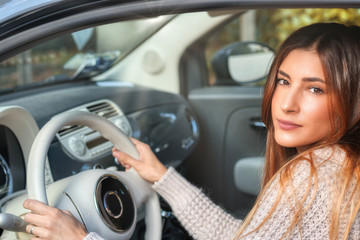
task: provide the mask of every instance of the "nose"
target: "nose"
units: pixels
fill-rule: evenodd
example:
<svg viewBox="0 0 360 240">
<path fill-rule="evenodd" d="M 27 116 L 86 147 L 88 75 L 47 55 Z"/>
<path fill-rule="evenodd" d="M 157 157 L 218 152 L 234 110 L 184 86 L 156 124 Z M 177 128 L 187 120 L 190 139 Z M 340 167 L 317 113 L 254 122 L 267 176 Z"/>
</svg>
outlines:
<svg viewBox="0 0 360 240">
<path fill-rule="evenodd" d="M 293 88 L 294 89 L 288 89 L 288 91 L 285 91 L 283 96 L 282 99 L 281 106 L 280 104 L 282 111 L 283 111 L 287 113 L 295 112 L 299 112 L 300 108 L 299 101 L 301 101 L 299 91 Z"/>
</svg>

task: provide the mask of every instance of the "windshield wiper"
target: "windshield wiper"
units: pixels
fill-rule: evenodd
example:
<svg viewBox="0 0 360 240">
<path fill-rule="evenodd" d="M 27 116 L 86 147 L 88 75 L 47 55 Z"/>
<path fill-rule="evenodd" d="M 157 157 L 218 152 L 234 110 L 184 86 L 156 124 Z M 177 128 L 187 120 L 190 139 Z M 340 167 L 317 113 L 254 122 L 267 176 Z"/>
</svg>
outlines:
<svg viewBox="0 0 360 240">
<path fill-rule="evenodd" d="M 71 78 L 67 75 L 63 74 L 57 74 L 59 75 L 54 75 L 47 78 L 41 83 L 46 85 L 51 84 L 65 82 L 70 81 L 73 79 Z"/>
<path fill-rule="evenodd" d="M 118 58 L 120 55 L 120 51 L 109 51 L 111 52 L 107 52 L 99 54 L 86 54 L 81 56 L 80 58 L 83 58 L 83 60 L 81 64 L 80 64 L 71 78 L 72 80 L 79 79 L 88 78 L 99 74 L 104 72 L 110 68 L 111 68 L 114 63 Z M 79 57 L 79 55 L 78 56 L 75 57 Z"/>
</svg>

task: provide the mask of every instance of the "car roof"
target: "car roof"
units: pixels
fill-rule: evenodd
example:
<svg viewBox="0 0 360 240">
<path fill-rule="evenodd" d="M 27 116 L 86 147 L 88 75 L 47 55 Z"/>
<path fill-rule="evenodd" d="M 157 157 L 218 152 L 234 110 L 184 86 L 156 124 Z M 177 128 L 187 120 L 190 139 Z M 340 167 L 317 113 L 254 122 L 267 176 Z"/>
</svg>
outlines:
<svg viewBox="0 0 360 240">
<path fill-rule="evenodd" d="M 21 18 L 27 15 L 31 15 L 36 16 L 40 12 L 53 14 L 55 12 L 59 11 L 63 12 L 67 10 L 82 9 L 86 8 L 88 9 L 96 7 L 100 5 L 104 5 L 107 3 L 119 3 L 134 2 L 134 0 L 125 0 L 121 1 L 113 0 L 75 0 L 30 0 L 0 0 L 0 23 L 2 24 L 7 21 Z"/>
<path fill-rule="evenodd" d="M 360 0 L 252 0 L 185 0 L 181 1 L 175 0 L 96 0 L 89 1 L 85 0 L 4 0 L 0 0 L 0 62 L 23 51 L 35 45 L 39 42 L 55 37 L 63 33 L 68 32 L 75 31 L 101 24 L 110 23 L 114 21 L 156 16 L 160 14 L 175 14 L 185 12 L 206 11 L 244 9 L 277 8 L 303 8 L 307 7 L 328 8 L 341 8 L 360 7 Z"/>
<path fill-rule="evenodd" d="M 0 21 L 3 22 L 13 18 L 16 18 L 20 16 L 28 13 L 42 8 L 61 1 L 62 0 L 39 0 L 35 1 L 19 0 L 14 0 L 10 1 L 6 0 L 1 0 L 0 3 Z"/>
<path fill-rule="evenodd" d="M 4 23 L 14 21 L 18 23 L 23 19 L 32 20 L 41 17 L 50 16 L 55 17 L 58 13 L 62 16 L 72 13 L 87 11 L 97 8 L 122 4 L 122 5 L 129 4 L 146 5 L 148 12 L 169 13 L 204 10 L 218 9 L 245 8 L 274 8 L 321 7 L 355 7 L 359 6 L 360 0 L 272 0 L 185 0 L 181 1 L 173 0 L 94 0 L 90 1 L 86 0 L 31 0 L 0 0 L 0 26 L 4 25 Z"/>
</svg>

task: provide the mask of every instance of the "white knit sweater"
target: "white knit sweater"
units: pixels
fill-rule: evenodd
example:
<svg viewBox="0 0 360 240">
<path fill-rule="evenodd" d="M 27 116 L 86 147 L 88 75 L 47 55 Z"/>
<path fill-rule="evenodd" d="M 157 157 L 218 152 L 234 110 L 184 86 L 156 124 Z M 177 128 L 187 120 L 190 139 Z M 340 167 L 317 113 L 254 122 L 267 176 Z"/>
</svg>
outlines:
<svg viewBox="0 0 360 240">
<path fill-rule="evenodd" d="M 314 181 L 310 186 L 308 195 L 305 194 L 308 187 L 310 164 L 306 161 L 302 161 L 294 167 L 292 186 L 286 186 L 279 203 L 269 218 L 259 229 L 241 239 L 247 239 L 262 240 L 267 239 L 271 240 L 282 239 L 304 239 L 308 240 L 329 239 L 330 217 L 333 196 L 337 194 L 336 186 L 340 184 L 337 180 L 336 175 L 340 169 L 346 154 L 338 147 L 322 149 L 315 151 L 313 160 L 317 170 L 317 192 Z M 171 206 L 175 215 L 191 235 L 198 240 L 230 240 L 234 238 L 242 223 L 242 220 L 238 220 L 226 213 L 219 207 L 213 203 L 197 188 L 191 184 L 172 168 L 170 168 L 160 181 L 155 183 L 153 187 Z M 271 210 L 276 200 L 279 187 L 279 178 L 277 177 L 266 191 L 261 200 L 258 209 L 250 221 L 250 223 L 242 235 L 249 233 L 261 224 Z M 288 230 L 294 215 L 295 198 L 293 194 L 295 194 L 297 199 L 301 199 L 305 196 L 305 202 L 303 206 L 309 206 L 308 210 L 303 214 L 302 219 L 298 225 L 289 233 Z M 353 240 L 360 239 L 360 213 L 358 213 L 355 221 L 350 231 L 349 239 Z M 97 240 L 102 239 L 97 235 L 91 232 L 84 240 Z M 340 225 L 340 233 L 345 232 L 345 225 Z"/>
</svg>

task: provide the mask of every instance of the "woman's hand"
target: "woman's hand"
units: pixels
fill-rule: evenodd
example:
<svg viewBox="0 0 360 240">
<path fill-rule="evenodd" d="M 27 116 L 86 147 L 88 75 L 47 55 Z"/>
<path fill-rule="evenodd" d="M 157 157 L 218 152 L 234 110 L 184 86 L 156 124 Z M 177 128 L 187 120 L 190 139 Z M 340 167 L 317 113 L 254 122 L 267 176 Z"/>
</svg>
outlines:
<svg viewBox="0 0 360 240">
<path fill-rule="evenodd" d="M 113 156 L 127 169 L 133 167 L 141 177 L 147 181 L 152 183 L 160 180 L 162 176 L 166 173 L 167 169 L 157 158 L 148 145 L 139 141 L 135 139 L 131 138 L 132 141 L 137 149 L 139 153 L 139 160 L 135 159 L 123 152 L 118 151 L 116 148 L 113 148 Z"/>
<path fill-rule="evenodd" d="M 25 220 L 28 224 L 25 230 L 35 236 L 31 240 L 70 240 L 82 240 L 87 234 L 85 227 L 68 211 L 58 209 L 47 205 L 43 203 L 36 200 L 28 199 L 23 202 L 23 207 L 33 212 L 25 214 Z"/>
</svg>

